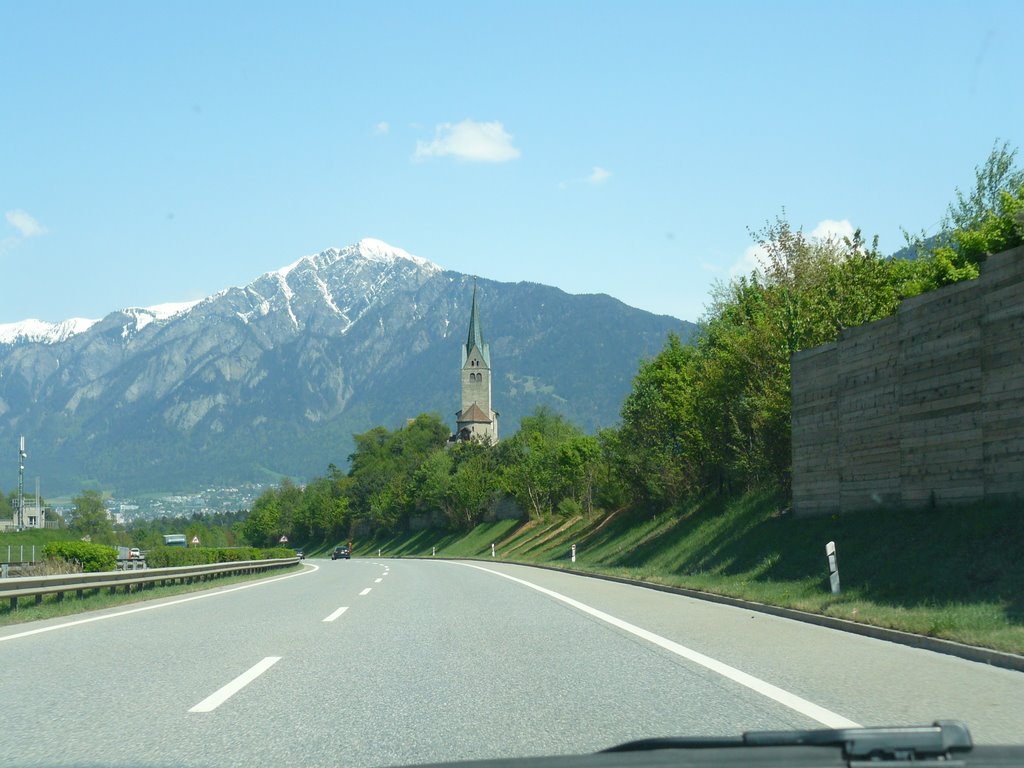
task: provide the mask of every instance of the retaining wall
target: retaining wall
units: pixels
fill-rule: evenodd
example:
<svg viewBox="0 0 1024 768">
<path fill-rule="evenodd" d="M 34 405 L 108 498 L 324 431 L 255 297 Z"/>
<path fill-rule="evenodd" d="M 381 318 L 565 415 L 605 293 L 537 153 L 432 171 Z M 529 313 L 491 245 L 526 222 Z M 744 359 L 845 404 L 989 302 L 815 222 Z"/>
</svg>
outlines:
<svg viewBox="0 0 1024 768">
<path fill-rule="evenodd" d="M 905 300 L 893 317 L 842 331 L 837 342 L 798 353 L 792 358 L 792 442 L 794 514 L 802 515 L 831 514 L 883 504 L 913 507 L 951 504 L 985 499 L 1008 500 L 1024 498 L 1024 246 L 988 258 L 978 278 Z"/>
</svg>

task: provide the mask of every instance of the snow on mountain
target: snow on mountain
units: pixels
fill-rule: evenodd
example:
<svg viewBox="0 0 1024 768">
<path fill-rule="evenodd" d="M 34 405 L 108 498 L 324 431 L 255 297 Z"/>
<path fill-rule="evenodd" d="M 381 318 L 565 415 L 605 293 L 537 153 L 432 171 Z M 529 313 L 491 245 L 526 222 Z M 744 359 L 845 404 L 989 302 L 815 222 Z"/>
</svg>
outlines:
<svg viewBox="0 0 1024 768">
<path fill-rule="evenodd" d="M 99 320 L 83 318 L 73 318 L 56 323 L 51 323 L 36 319 L 30 319 L 8 324 L 0 324 L 0 344 L 13 344 L 21 342 L 52 344 L 61 342 L 92 327 Z"/>
<path fill-rule="evenodd" d="M 372 261 L 388 263 L 405 260 L 430 272 L 440 272 L 442 267 L 426 259 L 412 254 L 402 249 L 375 238 L 363 238 L 356 244 L 339 249 L 331 248 L 316 254 L 303 256 L 290 264 L 270 273 L 286 278 L 303 264 L 307 263 L 315 268 L 326 268 L 343 259 L 355 257 L 360 257 Z"/>
<path fill-rule="evenodd" d="M 299 323 L 290 307 L 294 293 L 288 279 L 305 264 L 316 274 L 343 260 L 360 260 L 388 264 L 406 261 L 429 273 L 441 272 L 441 267 L 428 260 L 374 238 L 364 238 L 356 244 L 339 249 L 331 248 L 316 254 L 305 256 L 280 269 L 266 273 L 263 278 L 271 278 L 281 293 L 292 323 L 298 328 Z M 0 344 L 33 343 L 54 344 L 86 331 L 97 323 L 100 319 L 74 318 L 55 323 L 33 319 L 7 324 L 0 324 Z M 130 307 L 120 312 L 134 321 L 124 326 L 122 337 L 126 339 L 140 332 L 153 321 L 164 321 L 185 314 L 203 300 L 167 303 L 144 307 Z M 332 294 L 323 280 L 317 277 L 318 287 L 329 307 L 338 315 L 345 315 L 345 309 L 338 307 Z M 259 296 L 258 314 L 265 316 L 271 307 L 263 296 Z M 246 322 L 252 319 L 253 312 L 238 313 L 239 318 Z M 251 293 L 254 283 L 243 289 Z M 228 291 L 222 291 L 215 296 L 223 296 Z"/>
<path fill-rule="evenodd" d="M 417 265 L 430 271 L 442 271 L 439 266 L 421 257 L 413 255 L 402 249 L 390 245 L 382 241 L 372 238 L 364 238 L 354 247 L 363 256 L 371 260 L 386 261 L 391 262 L 399 259 L 410 261 Z"/>
<path fill-rule="evenodd" d="M 122 310 L 124 314 L 134 318 L 135 323 L 134 332 L 138 332 L 154 321 L 164 321 L 185 313 L 201 302 L 199 300 L 184 302 L 169 302 L 142 308 L 133 307 Z"/>
</svg>

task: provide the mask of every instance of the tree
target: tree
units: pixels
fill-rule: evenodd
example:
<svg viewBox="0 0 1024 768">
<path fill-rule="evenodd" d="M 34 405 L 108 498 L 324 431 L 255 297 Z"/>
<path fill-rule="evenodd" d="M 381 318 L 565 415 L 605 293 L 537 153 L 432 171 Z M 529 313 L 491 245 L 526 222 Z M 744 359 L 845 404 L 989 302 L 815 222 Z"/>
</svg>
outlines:
<svg viewBox="0 0 1024 768">
<path fill-rule="evenodd" d="M 1024 169 L 1015 166 L 1017 149 L 1005 140 L 1001 145 L 997 140 L 984 164 L 975 168 L 975 186 L 966 194 L 958 188 L 955 192 L 956 200 L 948 206 L 946 215 L 943 221 L 943 229 L 949 231 L 969 231 L 979 229 L 992 214 L 999 215 L 1005 204 L 1004 194 L 1018 194 L 1024 186 Z"/>
<path fill-rule="evenodd" d="M 1024 243 L 1024 170 L 1015 165 L 1017 150 L 1006 141 L 1001 144 L 997 141 L 984 164 L 975 168 L 974 187 L 967 194 L 957 188 L 955 201 L 949 205 L 942 223 L 942 233 L 928 247 L 923 236 L 907 239 L 931 268 L 932 288 L 978 277 L 980 264 L 989 256 Z"/>
<path fill-rule="evenodd" d="M 84 490 L 77 496 L 73 498 L 74 512 L 69 528 L 77 535 L 83 536 L 89 536 L 92 541 L 98 543 L 111 543 L 114 539 L 114 534 L 111 517 L 105 507 L 101 493 L 94 490 Z"/>
<path fill-rule="evenodd" d="M 558 457 L 561 447 L 582 432 L 551 409 L 540 406 L 530 415 L 522 417 L 519 430 L 513 437 L 496 446 L 496 461 L 501 470 L 503 488 L 532 516 L 541 517 L 551 513 L 568 494 L 565 482 L 559 473 Z"/>
</svg>

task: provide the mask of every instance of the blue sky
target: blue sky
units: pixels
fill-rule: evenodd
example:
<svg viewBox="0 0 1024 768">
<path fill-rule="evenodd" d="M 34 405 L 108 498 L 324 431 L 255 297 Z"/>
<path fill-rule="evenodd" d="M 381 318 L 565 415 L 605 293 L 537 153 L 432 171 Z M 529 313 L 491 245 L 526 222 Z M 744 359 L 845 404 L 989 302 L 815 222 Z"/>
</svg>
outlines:
<svg viewBox="0 0 1024 768">
<path fill-rule="evenodd" d="M 448 268 L 497 280 L 545 282 L 573 293 L 607 293 L 640 308 L 695 321 L 702 313 L 712 285 L 748 265 L 753 230 L 781 213 L 807 231 L 860 227 L 888 252 L 903 246 L 901 228 L 933 232 L 957 187 L 967 187 L 998 138 L 1024 148 L 1024 85 L 1018 61 L 1024 2 L 573 2 L 451 3 L 63 2 L 0 0 L 0 267 L 3 277 L 0 323 L 102 316 L 117 308 L 198 299 L 324 249 L 374 236 Z"/>
</svg>

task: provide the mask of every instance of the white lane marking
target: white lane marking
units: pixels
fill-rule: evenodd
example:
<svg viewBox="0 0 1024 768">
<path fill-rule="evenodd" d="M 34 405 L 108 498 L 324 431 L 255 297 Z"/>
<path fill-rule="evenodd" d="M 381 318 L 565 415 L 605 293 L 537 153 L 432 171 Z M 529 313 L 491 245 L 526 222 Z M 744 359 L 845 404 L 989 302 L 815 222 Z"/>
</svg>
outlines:
<svg viewBox="0 0 1024 768">
<path fill-rule="evenodd" d="M 274 665 L 282 657 L 264 657 L 264 659 L 190 709 L 189 712 L 210 712 L 214 710 Z"/>
<path fill-rule="evenodd" d="M 377 578 L 376 580 L 375 578 L 375 583 L 381 583 L 383 579 L 381 578 Z"/>
<path fill-rule="evenodd" d="M 367 587 L 359 593 L 359 596 L 364 596 L 368 594 L 371 590 L 372 588 Z"/>
<path fill-rule="evenodd" d="M 341 616 L 344 612 L 348 610 L 348 607 L 340 607 L 327 617 L 322 620 L 324 622 L 332 622 Z"/>
<path fill-rule="evenodd" d="M 6 636 L 0 637 L 0 642 L 94 622 L 157 609 L 208 598 L 272 583 L 283 580 L 305 575 L 319 570 L 319 566 L 305 563 L 305 567 L 313 569 L 270 579 L 204 593 L 187 597 L 106 614 L 99 615 L 26 631 Z"/>
<path fill-rule="evenodd" d="M 535 590 L 575 608 L 587 614 L 704 667 L 831 728 L 858 728 L 859 724 L 783 689 L 687 647 L 554 591 L 513 576 L 481 566 L 460 562 L 455 564 L 472 568 L 499 576 Z"/>
</svg>

